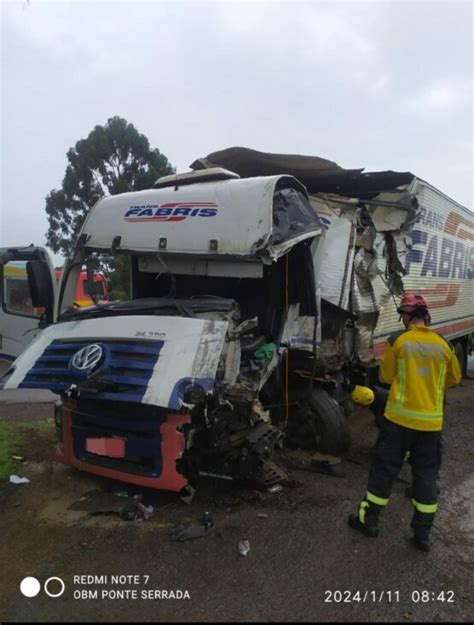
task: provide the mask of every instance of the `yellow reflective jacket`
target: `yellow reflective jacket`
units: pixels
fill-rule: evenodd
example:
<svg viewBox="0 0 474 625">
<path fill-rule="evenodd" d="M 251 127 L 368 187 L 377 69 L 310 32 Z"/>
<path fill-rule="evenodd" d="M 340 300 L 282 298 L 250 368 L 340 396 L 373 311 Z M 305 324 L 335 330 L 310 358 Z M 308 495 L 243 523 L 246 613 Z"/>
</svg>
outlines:
<svg viewBox="0 0 474 625">
<path fill-rule="evenodd" d="M 389 396 L 384 414 L 386 418 L 398 424 L 415 430 L 432 431 L 441 430 L 443 426 L 444 394 L 446 389 L 459 383 L 461 379 L 461 373 L 459 363 L 450 344 L 442 337 L 426 326 L 415 325 L 406 330 L 394 333 L 388 337 L 380 364 L 379 375 L 381 381 L 391 385 Z"/>
</svg>

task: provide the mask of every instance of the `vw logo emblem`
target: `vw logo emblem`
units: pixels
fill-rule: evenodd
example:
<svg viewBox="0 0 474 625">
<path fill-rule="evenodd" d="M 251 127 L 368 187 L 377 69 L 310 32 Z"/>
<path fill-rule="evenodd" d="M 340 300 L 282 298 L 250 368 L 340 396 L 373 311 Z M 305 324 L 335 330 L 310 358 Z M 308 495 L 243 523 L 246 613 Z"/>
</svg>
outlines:
<svg viewBox="0 0 474 625">
<path fill-rule="evenodd" d="M 73 357 L 70 364 L 79 371 L 87 371 L 96 367 L 103 358 L 104 352 L 103 348 L 98 344 L 91 344 L 79 350 Z"/>
</svg>

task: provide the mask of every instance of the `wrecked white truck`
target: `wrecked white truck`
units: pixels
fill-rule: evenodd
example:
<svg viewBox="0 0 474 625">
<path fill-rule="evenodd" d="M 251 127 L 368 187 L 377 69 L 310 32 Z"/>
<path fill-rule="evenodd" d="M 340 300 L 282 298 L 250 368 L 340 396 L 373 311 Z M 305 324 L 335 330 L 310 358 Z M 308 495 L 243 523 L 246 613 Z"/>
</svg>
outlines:
<svg viewBox="0 0 474 625">
<path fill-rule="evenodd" d="M 143 486 L 175 491 L 194 485 L 202 475 L 232 480 L 251 480 L 268 487 L 284 478 L 284 473 L 273 461 L 273 449 L 282 442 L 331 453 L 345 452 L 350 444 L 345 382 L 364 380 L 376 357 L 371 353 L 381 302 L 402 291 L 403 262 L 417 214 L 417 201 L 404 184 L 387 191 L 371 188 L 360 199 L 337 188 L 310 194 L 295 177 L 283 174 L 243 178 L 228 170 L 212 168 L 159 180 L 154 189 L 105 197 L 88 213 L 73 256 L 66 263 L 56 298 L 52 297 L 50 267 L 39 249 L 37 261 L 29 251 L 28 273 L 34 307 L 43 308 L 43 330 L 10 368 L 3 381 L 5 388 L 49 389 L 62 397 L 56 409 L 58 459 L 78 469 Z M 93 282 L 93 271 L 120 254 L 129 257 L 131 265 L 131 299 L 79 309 L 73 306 L 78 275 L 85 264 Z M 2 258 L 22 259 L 11 249 Z"/>
<path fill-rule="evenodd" d="M 453 343 L 464 375 L 467 369 L 467 356 L 472 346 L 471 335 L 474 331 L 474 213 L 412 173 L 391 171 L 365 172 L 361 169 L 346 170 L 331 161 L 317 157 L 265 153 L 238 147 L 215 152 L 195 161 L 191 166 L 195 171 L 218 166 L 230 169 L 243 177 L 284 173 L 293 175 L 305 186 L 312 206 L 325 226 L 324 245 L 320 246 L 317 273 L 319 291 L 321 296 L 321 355 L 326 373 L 347 368 L 347 353 L 351 362 L 350 375 L 362 374 L 362 379 L 373 378 L 377 376 L 377 360 L 390 333 L 401 328 L 397 307 L 398 299 L 404 292 L 423 294 L 430 304 L 432 327 Z"/>
</svg>

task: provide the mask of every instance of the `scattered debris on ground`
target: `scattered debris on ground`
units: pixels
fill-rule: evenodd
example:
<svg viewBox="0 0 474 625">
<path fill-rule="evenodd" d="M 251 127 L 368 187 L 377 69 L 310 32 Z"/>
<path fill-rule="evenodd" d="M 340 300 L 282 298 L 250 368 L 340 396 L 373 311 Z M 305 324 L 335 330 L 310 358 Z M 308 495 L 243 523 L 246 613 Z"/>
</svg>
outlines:
<svg viewBox="0 0 474 625">
<path fill-rule="evenodd" d="M 155 511 L 154 506 L 142 503 L 142 495 L 138 494 L 131 496 L 126 490 L 116 489 L 112 492 L 108 492 L 101 490 L 88 491 L 80 499 L 69 506 L 68 510 L 87 512 L 89 516 L 116 516 L 125 521 L 134 522 L 138 522 L 150 519 L 153 515 Z"/>
<path fill-rule="evenodd" d="M 275 494 L 280 492 L 283 491 L 283 487 L 281 484 L 277 484 L 275 485 L 270 487 L 267 492 L 271 494 Z"/>
<path fill-rule="evenodd" d="M 172 533 L 172 540 L 176 542 L 182 542 L 199 538 L 206 537 L 214 527 L 214 520 L 212 514 L 208 511 L 203 513 L 200 524 L 196 524 L 187 526 L 179 525 L 175 527 Z"/>
<path fill-rule="evenodd" d="M 10 475 L 10 480 L 9 478 L 10 483 L 17 484 L 30 483 L 30 481 L 28 478 L 24 477 L 20 477 L 16 475 Z"/>
<path fill-rule="evenodd" d="M 249 540 L 243 540 L 239 542 L 239 554 L 243 557 L 247 556 L 250 550 L 250 544 Z"/>
<path fill-rule="evenodd" d="M 181 496 L 181 500 L 185 503 L 189 505 L 192 503 L 194 496 L 196 491 L 195 490 L 192 486 L 188 485 L 183 489 L 183 495 Z"/>
</svg>

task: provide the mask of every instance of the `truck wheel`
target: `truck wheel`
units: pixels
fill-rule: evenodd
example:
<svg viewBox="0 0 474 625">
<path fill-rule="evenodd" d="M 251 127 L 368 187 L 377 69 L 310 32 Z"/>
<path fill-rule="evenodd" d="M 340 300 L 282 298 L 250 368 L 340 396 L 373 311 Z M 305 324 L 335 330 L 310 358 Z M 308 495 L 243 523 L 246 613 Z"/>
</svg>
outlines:
<svg viewBox="0 0 474 625">
<path fill-rule="evenodd" d="M 347 451 L 350 445 L 350 433 L 349 424 L 343 410 L 334 398 L 327 392 L 319 388 L 315 388 L 312 392 L 309 398 L 309 404 L 313 415 L 314 431 L 317 449 L 324 453 L 339 454 Z"/>
<path fill-rule="evenodd" d="M 297 400 L 301 408 L 293 414 L 287 426 L 286 439 L 288 445 L 302 449 L 315 450 L 331 454 L 339 454 L 347 451 L 350 445 L 350 434 L 349 425 L 343 409 L 329 393 L 317 387 L 308 398 L 307 391 L 300 393 Z"/>
<path fill-rule="evenodd" d="M 457 356 L 463 378 L 466 377 L 467 371 L 467 353 L 466 344 L 464 339 L 459 339 L 454 342 L 454 348 L 456 356 Z"/>
</svg>

